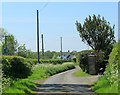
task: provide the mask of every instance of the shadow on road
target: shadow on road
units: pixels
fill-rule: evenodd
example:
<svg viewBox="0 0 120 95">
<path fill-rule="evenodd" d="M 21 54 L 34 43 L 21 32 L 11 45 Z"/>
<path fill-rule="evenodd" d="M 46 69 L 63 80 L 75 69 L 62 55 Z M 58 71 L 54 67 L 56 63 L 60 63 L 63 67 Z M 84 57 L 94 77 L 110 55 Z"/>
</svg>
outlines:
<svg viewBox="0 0 120 95">
<path fill-rule="evenodd" d="M 65 93 L 63 92 L 70 93 L 68 92 L 73 93 L 93 93 L 93 91 L 89 88 L 93 85 L 88 85 L 74 84 L 40 84 L 42 85 L 38 85 L 38 90 L 37 88 L 36 92 L 41 93 Z M 94 95 L 96 94 L 92 94 L 90 95 Z"/>
</svg>

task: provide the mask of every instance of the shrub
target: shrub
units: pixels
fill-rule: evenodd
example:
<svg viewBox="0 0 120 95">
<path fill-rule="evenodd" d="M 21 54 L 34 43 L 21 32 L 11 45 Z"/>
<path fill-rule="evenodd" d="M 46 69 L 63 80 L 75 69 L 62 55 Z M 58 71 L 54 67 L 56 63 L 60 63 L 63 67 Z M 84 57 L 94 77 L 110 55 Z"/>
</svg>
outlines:
<svg viewBox="0 0 120 95">
<path fill-rule="evenodd" d="M 78 51 L 76 58 L 76 60 L 80 67 L 84 72 L 88 72 L 88 67 L 89 69 L 88 64 L 88 55 L 94 52 L 92 51 L 94 50 L 87 50 L 79 52 Z"/>
<path fill-rule="evenodd" d="M 118 47 L 119 49 L 118 44 L 119 43 L 115 44 L 114 45 L 114 49 L 113 47 L 111 54 L 110 52 L 108 63 L 109 61 L 109 63 L 106 68 L 104 74 L 97 82 L 97 84 L 96 82 L 92 88 L 95 90 L 96 93 L 118 93 L 118 88 L 117 90 L 118 86 L 118 82 L 119 84 L 118 77 L 118 59 L 120 59 L 120 56 L 118 56 Z"/>
<path fill-rule="evenodd" d="M 113 49 L 109 56 L 109 61 L 108 59 L 109 64 L 106 69 L 104 75 L 109 81 L 111 84 L 112 84 L 118 81 L 118 44 L 115 44 Z"/>
<path fill-rule="evenodd" d="M 72 58 L 72 62 L 76 63 L 76 58 Z"/>
<path fill-rule="evenodd" d="M 70 62 L 71 63 L 67 62 L 66 63 L 54 65 L 52 64 L 38 64 L 34 65 L 32 69 L 33 73 L 31 76 L 28 77 L 31 79 L 44 79 L 49 76 L 62 72 L 67 70 L 75 68 L 74 64 Z"/>
<path fill-rule="evenodd" d="M 3 63 L 2 68 L 3 66 L 3 73 L 7 76 L 9 76 L 15 78 L 25 78 L 31 74 L 31 67 L 30 63 L 27 62 L 23 57 L 15 56 L 3 56 L 2 63 Z"/>
<path fill-rule="evenodd" d="M 96 72 L 99 73 L 103 74 L 103 73 L 105 70 L 106 66 L 108 62 L 109 61 L 105 60 L 105 53 L 101 51 L 99 51 L 96 57 Z"/>
</svg>

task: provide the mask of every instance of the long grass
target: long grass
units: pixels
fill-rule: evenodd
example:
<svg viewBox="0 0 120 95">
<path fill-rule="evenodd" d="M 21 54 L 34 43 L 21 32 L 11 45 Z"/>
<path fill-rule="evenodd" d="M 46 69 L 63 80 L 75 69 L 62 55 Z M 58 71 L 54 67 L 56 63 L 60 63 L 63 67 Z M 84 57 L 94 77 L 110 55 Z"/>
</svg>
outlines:
<svg viewBox="0 0 120 95">
<path fill-rule="evenodd" d="M 3 92 L 4 93 L 16 93 L 16 95 L 18 95 L 22 93 L 22 94 L 24 93 L 29 95 L 30 93 L 34 93 L 38 83 L 33 81 L 34 80 L 41 80 L 45 79 L 50 76 L 64 71 L 75 68 L 74 64 L 70 62 L 66 62 L 66 63 L 61 64 L 63 65 L 57 64 L 59 65 L 45 64 L 38 64 L 33 66 L 32 71 L 33 72 L 32 75 L 27 78 L 23 79 L 17 79 L 13 81 L 12 82 L 10 86 L 11 87 L 6 88 Z"/>
<path fill-rule="evenodd" d="M 108 59 L 109 64 L 107 65 L 103 76 L 99 78 L 97 82 L 96 82 L 92 88 L 95 92 L 96 93 L 112 93 L 109 95 L 115 95 L 115 92 L 117 94 L 119 90 L 118 89 L 118 82 L 119 84 L 118 75 L 119 73 L 118 72 L 119 66 L 118 68 L 119 64 L 118 66 L 118 60 L 120 57 L 119 55 L 118 57 L 118 43 L 114 44 L 114 49 L 113 47 L 112 51 L 109 56 L 109 61 Z"/>
<path fill-rule="evenodd" d="M 117 82 L 111 85 L 110 85 L 109 81 L 104 78 L 106 77 L 100 77 L 98 81 L 96 83 L 95 82 L 93 87 L 91 87 L 95 92 L 96 93 L 114 93 L 112 94 L 117 93 L 118 93 L 118 86 L 117 88 L 118 83 Z"/>
<path fill-rule="evenodd" d="M 93 76 L 89 74 L 82 71 L 82 69 L 77 70 L 74 74 L 74 75 L 78 77 L 82 77 Z"/>
<path fill-rule="evenodd" d="M 10 87 L 9 87 L 3 92 L 6 93 L 17 93 L 15 94 L 24 93 L 33 93 L 34 91 L 37 87 L 37 85 L 36 87 L 37 83 L 29 79 L 17 79 L 19 80 L 15 80 L 11 83 Z"/>
</svg>

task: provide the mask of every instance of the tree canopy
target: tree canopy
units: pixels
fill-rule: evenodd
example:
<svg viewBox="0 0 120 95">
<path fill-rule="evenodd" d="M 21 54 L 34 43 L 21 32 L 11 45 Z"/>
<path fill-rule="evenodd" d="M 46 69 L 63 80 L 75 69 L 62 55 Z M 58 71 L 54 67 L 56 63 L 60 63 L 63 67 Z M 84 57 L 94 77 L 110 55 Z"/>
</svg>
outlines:
<svg viewBox="0 0 120 95">
<path fill-rule="evenodd" d="M 2 41 L 2 51 L 3 55 L 5 52 L 4 52 L 6 48 L 7 45 L 7 50 L 5 51 L 7 51 L 7 55 L 14 55 L 17 51 L 18 43 L 14 36 L 11 34 L 6 33 L 8 32 L 3 32 Z M 7 40 L 6 45 L 5 43 L 5 35 Z"/>
<path fill-rule="evenodd" d="M 115 39 L 114 34 L 114 30 L 115 26 L 114 24 L 111 28 L 110 23 L 111 22 L 107 22 L 104 18 L 103 16 L 102 19 L 100 15 L 96 16 L 95 15 L 91 16 L 90 17 L 90 14 L 88 18 L 87 16 L 82 26 L 77 20 L 76 22 L 77 30 L 79 33 L 80 37 L 81 37 L 83 42 L 88 44 L 93 50 L 98 51 L 102 51 L 107 52 L 111 50 L 112 48 L 112 44 L 115 42 L 114 37 Z"/>
</svg>

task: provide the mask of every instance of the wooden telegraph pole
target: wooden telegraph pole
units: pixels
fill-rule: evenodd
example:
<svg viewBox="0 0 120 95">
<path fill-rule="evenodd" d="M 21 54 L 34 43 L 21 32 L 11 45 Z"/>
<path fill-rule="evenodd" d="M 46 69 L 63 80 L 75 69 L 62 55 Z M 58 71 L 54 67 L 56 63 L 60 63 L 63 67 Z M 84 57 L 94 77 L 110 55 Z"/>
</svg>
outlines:
<svg viewBox="0 0 120 95">
<path fill-rule="evenodd" d="M 43 34 L 41 35 L 42 41 L 42 56 L 44 56 L 44 47 L 43 38 Z"/>
<path fill-rule="evenodd" d="M 38 9 L 37 11 L 37 52 L 38 64 L 39 62 L 39 18 Z"/>
<path fill-rule="evenodd" d="M 4 52 L 6 56 L 7 54 L 7 37 L 9 36 L 5 36 L 5 47 Z"/>
<path fill-rule="evenodd" d="M 62 58 L 62 37 L 60 38 L 61 40 L 61 60 Z"/>
</svg>

